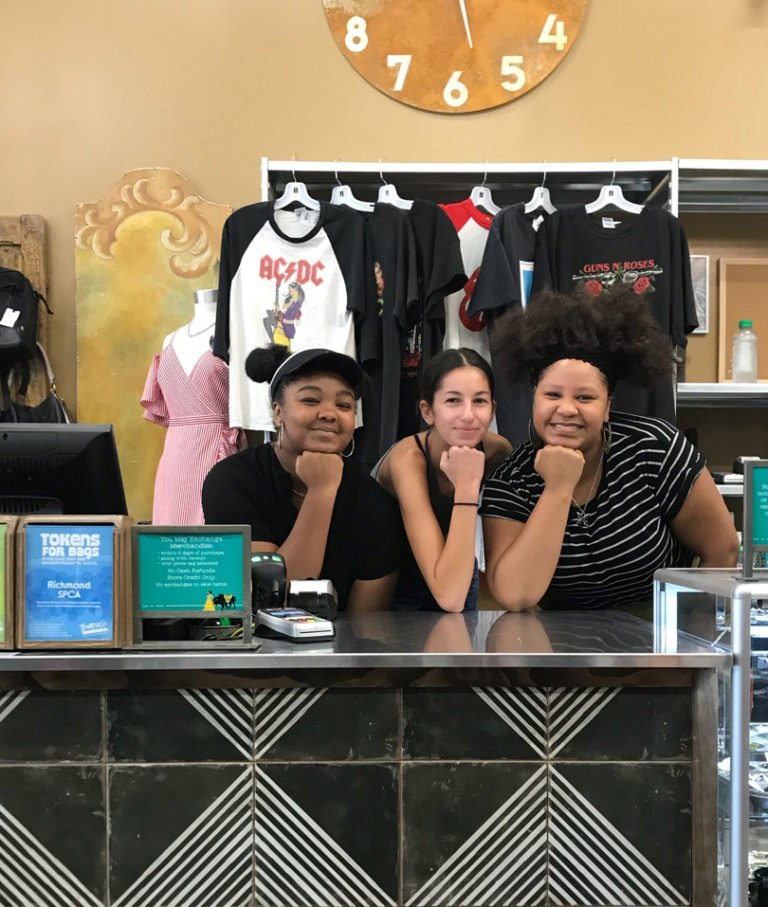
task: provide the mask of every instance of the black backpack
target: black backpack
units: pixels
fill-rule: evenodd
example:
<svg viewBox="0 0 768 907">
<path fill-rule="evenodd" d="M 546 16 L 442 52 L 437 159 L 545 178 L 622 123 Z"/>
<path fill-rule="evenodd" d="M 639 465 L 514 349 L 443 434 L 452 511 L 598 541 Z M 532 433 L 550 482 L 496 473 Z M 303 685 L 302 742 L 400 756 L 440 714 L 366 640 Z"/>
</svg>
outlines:
<svg viewBox="0 0 768 907">
<path fill-rule="evenodd" d="M 0 371 L 6 371 L 16 363 L 32 358 L 36 354 L 38 330 L 38 308 L 41 301 L 51 313 L 43 296 L 36 291 L 26 276 L 16 270 L 0 267 Z"/>
</svg>

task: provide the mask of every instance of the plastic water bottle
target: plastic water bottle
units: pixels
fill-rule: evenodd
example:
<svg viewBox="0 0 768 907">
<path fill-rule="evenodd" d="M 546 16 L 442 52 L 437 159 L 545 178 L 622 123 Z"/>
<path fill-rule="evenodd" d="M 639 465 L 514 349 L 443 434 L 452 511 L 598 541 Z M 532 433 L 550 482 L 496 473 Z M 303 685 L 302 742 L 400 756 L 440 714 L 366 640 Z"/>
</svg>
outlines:
<svg viewBox="0 0 768 907">
<path fill-rule="evenodd" d="M 758 358 L 757 349 L 757 337 L 752 328 L 752 320 L 740 320 L 733 341 L 732 378 L 733 382 L 756 382 Z"/>
</svg>

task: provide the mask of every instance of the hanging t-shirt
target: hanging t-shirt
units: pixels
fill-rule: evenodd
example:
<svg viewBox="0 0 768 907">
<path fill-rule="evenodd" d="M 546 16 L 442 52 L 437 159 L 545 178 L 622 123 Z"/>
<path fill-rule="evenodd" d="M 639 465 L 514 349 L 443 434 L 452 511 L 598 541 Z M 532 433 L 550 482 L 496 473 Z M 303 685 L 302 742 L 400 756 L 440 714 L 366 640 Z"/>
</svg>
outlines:
<svg viewBox="0 0 768 907">
<path fill-rule="evenodd" d="M 442 349 L 445 330 L 445 296 L 461 289 L 467 281 L 462 260 L 459 238 L 451 219 L 437 203 L 425 200 L 415 200 L 407 213 L 412 227 L 415 241 L 418 287 L 418 305 L 413 315 L 409 315 L 410 329 L 405 339 L 402 360 L 398 430 L 398 439 L 420 430 L 420 418 L 418 410 L 418 383 L 423 364 Z"/>
<path fill-rule="evenodd" d="M 499 313 L 514 305 L 527 305 L 532 286 L 537 229 L 546 217 L 539 212 L 526 213 L 524 202 L 505 208 L 494 216 L 490 229 L 474 291 L 468 307 L 468 313 L 472 316 L 480 312 Z"/>
<path fill-rule="evenodd" d="M 485 313 L 492 349 L 495 319 L 510 307 L 527 305 L 532 287 L 537 230 L 546 217 L 539 210 L 527 215 L 524 202 L 505 208 L 494 216 L 489 232 L 480 270 L 468 310 L 469 316 Z M 511 384 L 505 379 L 503 362 L 496 362 L 492 355 L 496 379 L 497 423 L 499 432 L 514 444 L 526 439 L 528 434 L 528 421 L 531 415 L 531 389 L 526 379 Z"/>
<path fill-rule="evenodd" d="M 244 361 L 252 349 L 274 343 L 285 345 L 293 352 L 312 347 L 326 347 L 364 360 L 377 355 L 375 336 L 371 338 L 371 324 L 375 317 L 372 267 L 366 267 L 369 261 L 363 218 L 354 211 L 321 202 L 319 211 L 274 209 L 274 202 L 261 202 L 237 210 L 225 222 L 222 239 L 217 315 L 213 352 L 230 363 L 230 425 L 269 432 L 273 426 L 267 386 L 250 381 L 244 371 Z"/>
<path fill-rule="evenodd" d="M 660 208 L 645 207 L 638 215 L 606 210 L 591 216 L 581 206 L 558 210 L 547 218 L 538 232 L 532 293 L 533 305 L 536 291 L 547 286 L 567 294 L 580 287 L 593 296 L 621 286 L 632 288 L 636 294 L 642 294 L 659 326 L 675 345 L 684 348 L 687 343 L 687 335 L 698 326 L 690 274 L 690 261 L 687 241 L 679 220 Z M 647 390 L 620 384 L 614 396 L 614 405 L 622 410 L 675 420 L 674 379 L 669 379 Z"/>
<path fill-rule="evenodd" d="M 376 294 L 376 339 L 378 354 L 365 365 L 371 385 L 363 400 L 363 427 L 356 437 L 356 459 L 362 466 L 372 467 L 384 451 L 398 439 L 398 426 L 402 356 L 410 325 L 417 319 L 419 298 L 415 243 L 408 211 L 389 204 L 377 204 L 371 214 L 364 215 L 371 247 Z"/>
<path fill-rule="evenodd" d="M 464 271 L 468 278 L 463 288 L 445 299 L 445 334 L 443 348 L 470 347 L 489 360 L 490 356 L 485 314 L 481 312 L 473 316 L 469 314 L 468 309 L 479 273 L 490 227 L 493 219 L 490 215 L 482 211 L 468 198 L 461 202 L 441 206 L 451 219 L 459 237 Z"/>
</svg>

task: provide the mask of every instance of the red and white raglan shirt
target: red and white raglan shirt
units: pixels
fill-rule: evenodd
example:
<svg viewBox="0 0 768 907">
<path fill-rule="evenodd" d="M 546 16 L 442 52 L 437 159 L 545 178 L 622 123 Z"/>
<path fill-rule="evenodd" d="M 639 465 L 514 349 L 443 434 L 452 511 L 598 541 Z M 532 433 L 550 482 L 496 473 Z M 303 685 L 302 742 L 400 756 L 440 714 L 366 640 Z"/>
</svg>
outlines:
<svg viewBox="0 0 768 907">
<path fill-rule="evenodd" d="M 212 352 L 230 364 L 229 425 L 259 431 L 273 431 L 272 413 L 266 384 L 256 384 L 245 375 L 244 362 L 251 350 L 274 343 L 283 344 L 293 352 L 320 346 L 364 360 L 370 353 L 366 317 L 375 318 L 375 287 L 363 220 L 356 212 L 321 202 L 319 211 L 274 209 L 274 202 L 261 202 L 236 210 L 225 222 L 222 238 L 217 315 Z"/>
<path fill-rule="evenodd" d="M 443 349 L 463 347 L 471 347 L 490 361 L 490 354 L 486 320 L 486 314 L 482 311 L 470 316 L 467 310 L 478 276 L 493 217 L 481 210 L 469 199 L 457 203 L 441 205 L 453 223 L 459 237 L 464 271 L 468 278 L 463 288 L 445 298 L 445 332 Z"/>
</svg>

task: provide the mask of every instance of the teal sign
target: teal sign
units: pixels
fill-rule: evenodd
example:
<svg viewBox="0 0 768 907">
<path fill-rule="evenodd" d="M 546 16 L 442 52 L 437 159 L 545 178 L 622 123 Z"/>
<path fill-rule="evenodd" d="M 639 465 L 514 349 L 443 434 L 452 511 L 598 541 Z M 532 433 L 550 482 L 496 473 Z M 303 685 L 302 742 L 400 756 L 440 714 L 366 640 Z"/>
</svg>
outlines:
<svg viewBox="0 0 768 907">
<path fill-rule="evenodd" d="M 139 609 L 143 611 L 242 611 L 244 602 L 243 573 L 243 537 L 241 533 L 197 533 L 188 530 L 183 532 L 155 533 L 139 533 L 138 540 Z"/>
<path fill-rule="evenodd" d="M 754 545 L 768 546 L 768 467 L 754 467 L 752 473 L 752 540 Z"/>
</svg>

